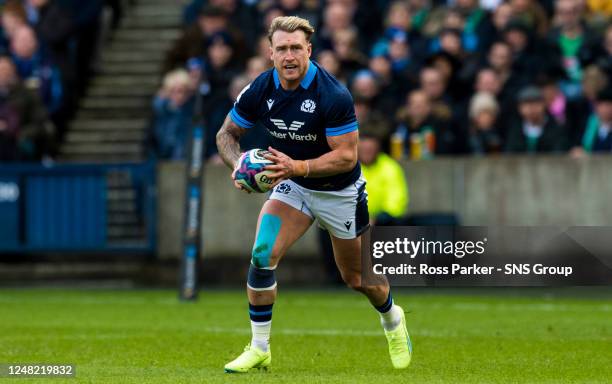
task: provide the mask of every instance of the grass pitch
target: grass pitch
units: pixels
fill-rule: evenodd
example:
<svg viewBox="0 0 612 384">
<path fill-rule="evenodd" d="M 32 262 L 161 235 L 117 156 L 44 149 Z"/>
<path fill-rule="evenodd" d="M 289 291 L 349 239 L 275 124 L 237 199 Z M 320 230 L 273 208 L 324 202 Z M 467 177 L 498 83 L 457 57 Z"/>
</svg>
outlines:
<svg viewBox="0 0 612 384">
<path fill-rule="evenodd" d="M 198 303 L 179 303 L 175 291 L 75 291 L 29 289 L 25 290 L 0 290 L 0 363 L 71 363 L 76 365 L 76 377 L 71 379 L 26 379 L 22 382 L 82 383 L 455 383 L 609 383 L 612 377 L 612 302 L 610 292 L 591 298 L 552 294 L 548 291 L 464 290 L 455 292 L 435 290 L 395 290 L 396 301 L 408 311 L 407 320 L 414 347 L 413 363 L 406 371 L 394 371 L 391 367 L 377 314 L 362 296 L 345 290 L 318 292 L 282 291 L 274 308 L 272 341 L 273 362 L 271 372 L 242 375 L 223 374 L 223 365 L 240 353 L 250 337 L 246 300 L 242 292 L 203 292 Z M 0 382 L 17 383 L 18 379 L 0 378 Z"/>
</svg>

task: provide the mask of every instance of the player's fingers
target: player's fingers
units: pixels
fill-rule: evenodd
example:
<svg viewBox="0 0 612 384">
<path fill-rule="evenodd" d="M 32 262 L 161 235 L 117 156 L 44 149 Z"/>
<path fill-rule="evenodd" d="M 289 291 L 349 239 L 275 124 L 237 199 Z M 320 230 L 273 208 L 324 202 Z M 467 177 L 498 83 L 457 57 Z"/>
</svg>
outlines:
<svg viewBox="0 0 612 384">
<path fill-rule="evenodd" d="M 245 188 L 241 185 L 236 182 L 234 182 L 234 186 L 238 189 L 242 191 L 246 192 L 250 194 L 251 192 Z"/>
<path fill-rule="evenodd" d="M 287 176 L 287 172 L 285 171 L 280 171 L 271 174 L 267 176 L 272 179 L 279 178 L 283 177 L 283 178 Z"/>
<path fill-rule="evenodd" d="M 272 155 L 268 154 L 270 155 L 265 155 L 265 158 L 273 162 L 277 163 L 281 161 L 281 158 L 278 157 L 274 155 Z"/>
<path fill-rule="evenodd" d="M 268 146 L 268 149 L 273 155 L 278 156 L 286 156 L 285 154 L 275 149 L 270 146 L 269 148 Z"/>
<path fill-rule="evenodd" d="M 263 168 L 266 170 L 279 170 L 286 169 L 286 167 L 284 165 L 280 164 L 270 164 L 272 165 L 267 165 Z"/>
</svg>

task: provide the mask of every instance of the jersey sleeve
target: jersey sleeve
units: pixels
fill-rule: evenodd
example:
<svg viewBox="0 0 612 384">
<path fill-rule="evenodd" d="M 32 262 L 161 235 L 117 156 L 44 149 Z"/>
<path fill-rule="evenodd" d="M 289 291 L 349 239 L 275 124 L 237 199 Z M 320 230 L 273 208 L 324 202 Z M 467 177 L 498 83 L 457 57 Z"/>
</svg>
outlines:
<svg viewBox="0 0 612 384">
<path fill-rule="evenodd" d="M 257 119 L 257 97 L 255 89 L 250 83 L 240 93 L 237 98 L 232 109 L 230 110 L 229 115 L 232 121 L 239 126 L 243 128 L 249 129 L 253 127 Z"/>
<path fill-rule="evenodd" d="M 325 130 L 326 136 L 337 136 L 358 130 L 358 125 L 355 114 L 353 100 L 349 92 L 346 90 L 329 98 L 329 106 L 326 112 L 325 121 Z"/>
</svg>

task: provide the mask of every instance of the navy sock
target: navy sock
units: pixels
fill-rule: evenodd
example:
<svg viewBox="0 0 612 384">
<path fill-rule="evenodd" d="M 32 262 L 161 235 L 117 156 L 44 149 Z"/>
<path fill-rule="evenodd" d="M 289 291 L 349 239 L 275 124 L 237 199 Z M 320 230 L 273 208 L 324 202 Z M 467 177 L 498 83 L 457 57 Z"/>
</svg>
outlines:
<svg viewBox="0 0 612 384">
<path fill-rule="evenodd" d="M 375 306 L 376 310 L 381 313 L 385 313 L 389 311 L 392 308 L 393 304 L 393 299 L 390 291 L 387 298 L 387 299 L 384 304 L 383 304 L 379 306 Z"/>
<path fill-rule="evenodd" d="M 254 305 L 249 303 L 249 313 L 251 321 L 258 322 L 266 322 L 271 321 L 273 304 L 265 305 Z"/>
</svg>

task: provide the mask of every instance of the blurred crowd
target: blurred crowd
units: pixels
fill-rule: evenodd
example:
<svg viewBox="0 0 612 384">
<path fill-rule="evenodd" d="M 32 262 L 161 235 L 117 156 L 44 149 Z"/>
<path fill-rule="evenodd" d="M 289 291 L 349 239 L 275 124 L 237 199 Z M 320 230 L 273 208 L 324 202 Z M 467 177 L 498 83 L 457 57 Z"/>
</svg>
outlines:
<svg viewBox="0 0 612 384">
<path fill-rule="evenodd" d="M 103 11 L 106 6 L 112 15 L 107 28 L 117 26 L 121 12 L 121 0 L 0 0 L 0 161 L 36 161 L 53 156 L 65 130 L 66 123 L 75 112 L 78 100 L 84 93 L 89 79 L 96 69 L 96 64 L 103 28 Z"/>
<path fill-rule="evenodd" d="M 295 15 L 307 18 L 316 29 L 313 39 L 313 59 L 347 85 L 353 95 L 361 134 L 378 142 L 379 151 L 395 158 L 428 158 L 443 154 L 545 153 L 554 152 L 582 156 L 590 152 L 612 152 L 612 0 L 408 0 L 400 1 L 316 0 L 269 0 L 265 1 L 233 0 L 193 0 L 184 8 L 184 34 L 166 55 L 164 66 L 165 79 L 154 103 L 155 117 L 154 135 L 158 154 L 166 158 L 184 157 L 183 138 L 190 122 L 204 125 L 207 135 L 206 157 L 218 162 L 214 137 L 239 91 L 263 71 L 271 67 L 266 32 L 274 16 Z M 244 148 L 266 146 L 267 140 L 263 128 L 258 126 L 245 137 Z"/>
</svg>

